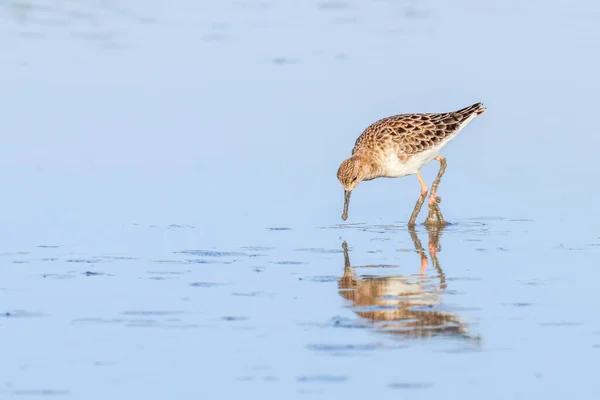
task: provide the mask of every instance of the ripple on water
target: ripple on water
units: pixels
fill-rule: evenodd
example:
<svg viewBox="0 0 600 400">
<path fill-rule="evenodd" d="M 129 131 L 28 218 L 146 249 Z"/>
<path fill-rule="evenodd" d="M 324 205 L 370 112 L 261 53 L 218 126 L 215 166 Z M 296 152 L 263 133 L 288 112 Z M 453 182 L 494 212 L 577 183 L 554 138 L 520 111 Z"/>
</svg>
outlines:
<svg viewBox="0 0 600 400">
<path fill-rule="evenodd" d="M 192 314 L 182 311 L 173 311 L 169 310 L 165 311 L 157 310 L 134 310 L 120 312 L 121 318 L 111 318 L 107 319 L 101 318 L 80 318 L 72 320 L 72 324 L 77 325 L 100 325 L 121 324 L 126 327 L 148 327 L 185 329 L 198 327 L 197 325 L 184 323 L 181 318 L 177 318 L 178 316 Z"/>
<path fill-rule="evenodd" d="M 206 288 L 210 288 L 218 286 L 222 286 L 227 285 L 223 283 L 207 282 L 194 282 L 189 284 L 190 286 L 195 287 Z"/>
<path fill-rule="evenodd" d="M 368 226 L 366 223 L 348 223 L 346 224 L 334 224 L 336 225 L 318 227 L 317 229 L 347 229 L 360 228 Z"/>
<path fill-rule="evenodd" d="M 334 249 L 314 248 L 304 248 L 300 249 L 296 249 L 296 251 L 311 252 L 311 253 L 322 254 L 326 254 L 343 253 L 343 250 L 338 249 Z"/>
<path fill-rule="evenodd" d="M 106 366 L 112 366 L 116 365 L 116 362 L 112 361 L 96 361 L 92 364 L 95 366 L 101 367 Z"/>
<path fill-rule="evenodd" d="M 298 323 L 298 326 L 307 326 L 321 328 L 339 328 L 362 329 L 371 329 L 373 326 L 366 321 L 358 319 L 343 318 L 339 316 L 335 316 L 325 322 L 304 322 Z"/>
<path fill-rule="evenodd" d="M 308 349 L 316 351 L 332 352 L 343 351 L 370 351 L 377 350 L 381 348 L 381 344 L 313 344 L 307 346 Z"/>
<path fill-rule="evenodd" d="M 340 277 L 334 276 L 312 276 L 314 277 L 297 278 L 300 280 L 310 281 L 313 282 L 320 283 L 337 282 L 339 278 Z"/>
<path fill-rule="evenodd" d="M 323 227 L 320 229 L 355 229 L 364 232 L 383 234 L 388 234 L 403 231 L 407 229 L 407 224 L 390 224 L 378 225 L 356 224 L 339 224 L 333 226 L 327 227 Z"/>
<path fill-rule="evenodd" d="M 140 311 L 125 311 L 121 312 L 121 315 L 140 316 L 169 316 L 186 314 L 185 312 L 181 311 L 164 311 L 146 310 L 142 310 Z"/>
<path fill-rule="evenodd" d="M 171 224 L 167 226 L 167 229 L 171 230 L 180 229 L 195 229 L 195 227 L 191 225 L 187 224 L 182 225 L 180 224 Z"/>
<path fill-rule="evenodd" d="M 530 307 L 535 305 L 534 303 L 522 302 L 517 302 L 513 303 L 503 303 L 502 306 L 509 307 L 514 307 L 519 308 Z"/>
<path fill-rule="evenodd" d="M 336 316 L 336 317 L 331 318 L 327 326 L 330 326 L 342 328 L 350 328 L 357 329 L 357 328 L 361 329 L 370 328 L 371 326 L 365 321 L 358 320 Z"/>
<path fill-rule="evenodd" d="M 324 353 L 330 356 L 345 357 L 363 357 L 368 353 L 381 350 L 386 350 L 404 348 L 407 346 L 403 345 L 399 345 L 392 346 L 379 343 L 373 343 L 369 344 L 311 344 L 306 347 L 310 350 L 321 353 Z"/>
<path fill-rule="evenodd" d="M 248 317 L 244 316 L 223 316 L 221 319 L 228 322 L 245 321 L 249 319 Z"/>
<path fill-rule="evenodd" d="M 43 274 L 42 277 L 46 279 L 71 279 L 75 277 L 74 275 L 60 274 Z"/>
<path fill-rule="evenodd" d="M 191 272 L 191 270 L 187 270 L 183 271 L 177 270 L 179 271 L 147 271 L 148 274 L 165 275 L 183 275 L 183 274 Z"/>
<path fill-rule="evenodd" d="M 171 225 L 162 226 L 156 225 L 148 225 L 149 228 L 163 228 L 167 230 L 187 229 L 195 229 L 195 227 L 191 225 L 169 224 Z M 133 226 L 140 226 L 140 224 L 134 222 Z"/>
<path fill-rule="evenodd" d="M 223 257 L 244 256 L 251 256 L 250 254 L 241 252 L 227 252 L 221 251 L 199 250 L 182 250 L 184 251 L 174 252 L 176 254 L 183 254 L 196 256 L 207 257 Z"/>
<path fill-rule="evenodd" d="M 190 270 L 186 270 L 184 271 L 148 271 L 147 274 L 152 275 L 147 278 L 147 279 L 156 280 L 160 280 L 177 279 L 179 274 L 180 275 L 181 275 L 192 272 Z"/>
<path fill-rule="evenodd" d="M 273 264 L 280 265 L 297 265 L 308 264 L 307 262 L 295 261 L 276 261 L 278 262 L 273 262 Z"/>
<path fill-rule="evenodd" d="M 425 382 L 395 382 L 397 383 L 392 383 L 388 385 L 389 388 L 394 389 L 416 390 L 433 388 L 433 383 Z"/>
<path fill-rule="evenodd" d="M 287 65 L 296 64 L 297 62 L 297 60 L 293 58 L 285 57 L 276 57 L 272 60 L 274 64 L 279 65 Z"/>
<path fill-rule="evenodd" d="M 339 383 L 347 381 L 349 379 L 345 376 L 327 375 L 311 375 L 307 376 L 299 376 L 297 379 L 298 382 L 303 383 Z"/>
<path fill-rule="evenodd" d="M 230 264 L 233 262 L 229 261 L 220 260 L 218 261 L 214 260 L 194 259 L 184 259 L 180 260 L 156 260 L 152 262 L 163 264 Z"/>
<path fill-rule="evenodd" d="M 530 286 L 542 286 L 546 283 L 545 282 L 537 279 L 531 279 L 533 280 L 523 281 L 517 281 L 518 284 Z"/>
<path fill-rule="evenodd" d="M 129 260 L 136 260 L 139 258 L 128 256 L 97 256 L 93 258 L 96 258 L 110 260 L 116 260 L 120 261 Z"/>
<path fill-rule="evenodd" d="M 445 281 L 457 281 L 455 282 L 462 281 L 481 281 L 481 278 L 475 277 L 449 277 L 445 279 L 447 280 Z"/>
<path fill-rule="evenodd" d="M 240 292 L 233 292 L 232 294 L 233 296 L 252 297 L 257 297 L 262 295 L 264 293 L 262 292 L 244 292 L 246 293 Z"/>
<path fill-rule="evenodd" d="M 81 274 L 81 275 L 90 276 L 114 276 L 114 275 L 106 273 L 100 272 L 86 271 L 82 273 Z"/>
<path fill-rule="evenodd" d="M 563 327 L 578 326 L 582 326 L 585 324 L 582 322 L 560 321 L 552 321 L 550 322 L 543 322 L 539 324 L 540 326 L 549 327 Z"/>
<path fill-rule="evenodd" d="M 9 252 L 7 253 L 0 253 L 0 256 L 18 256 L 29 255 L 32 253 L 28 252 Z"/>
<path fill-rule="evenodd" d="M 12 311 L 8 311 L 1 314 L 0 315 L 1 316 L 3 316 L 7 318 L 25 318 L 42 317 L 47 315 L 37 312 L 33 312 L 25 310 L 14 310 Z"/>
<path fill-rule="evenodd" d="M 371 265 L 364 265 L 356 266 L 353 268 L 358 269 L 365 269 L 370 268 L 381 269 L 398 268 L 402 268 L 402 267 L 398 265 L 386 264 L 373 264 Z M 369 275 L 363 275 L 362 278 L 368 277 L 372 277 Z M 412 251 L 414 252 L 414 248 Z"/>
<path fill-rule="evenodd" d="M 35 389 L 29 390 L 23 389 L 25 390 L 15 390 L 11 393 L 16 396 L 68 396 L 71 392 L 67 390 L 51 389 Z"/>
<path fill-rule="evenodd" d="M 126 319 L 111 318 L 113 319 L 95 318 L 79 318 L 71 320 L 71 323 L 77 325 L 92 325 L 97 324 L 101 325 L 114 324 L 118 324 L 126 321 L 124 320 Z"/>
</svg>

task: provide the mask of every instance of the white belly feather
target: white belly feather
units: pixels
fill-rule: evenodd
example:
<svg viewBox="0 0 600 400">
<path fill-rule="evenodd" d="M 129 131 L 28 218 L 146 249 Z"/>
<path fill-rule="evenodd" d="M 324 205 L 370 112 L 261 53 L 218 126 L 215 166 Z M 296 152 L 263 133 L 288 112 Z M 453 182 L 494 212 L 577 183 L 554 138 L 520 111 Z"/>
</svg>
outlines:
<svg viewBox="0 0 600 400">
<path fill-rule="evenodd" d="M 386 155 L 385 176 L 389 178 L 397 178 L 416 173 L 421 168 L 433 160 L 439 153 L 445 143 L 439 143 L 439 144 L 423 152 L 414 155 L 405 161 L 401 160 L 396 152 L 391 152 Z"/>
</svg>

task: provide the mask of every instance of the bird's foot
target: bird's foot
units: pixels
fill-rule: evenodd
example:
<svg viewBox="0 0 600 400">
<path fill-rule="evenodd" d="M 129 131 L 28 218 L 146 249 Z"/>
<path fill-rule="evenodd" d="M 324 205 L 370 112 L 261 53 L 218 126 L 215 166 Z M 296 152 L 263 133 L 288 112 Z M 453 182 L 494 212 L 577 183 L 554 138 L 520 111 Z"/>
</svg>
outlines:
<svg viewBox="0 0 600 400">
<path fill-rule="evenodd" d="M 429 204 L 429 211 L 428 216 L 424 224 L 430 227 L 443 227 L 448 223 L 444 219 L 438 204 L 440 199 L 438 197 L 435 202 Z"/>
</svg>

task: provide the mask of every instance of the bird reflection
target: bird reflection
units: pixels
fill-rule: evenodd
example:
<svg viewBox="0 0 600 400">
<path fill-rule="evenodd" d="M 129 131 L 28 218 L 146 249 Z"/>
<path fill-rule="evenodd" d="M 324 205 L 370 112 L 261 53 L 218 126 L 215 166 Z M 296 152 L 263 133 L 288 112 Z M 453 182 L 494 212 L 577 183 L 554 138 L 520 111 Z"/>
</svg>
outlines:
<svg viewBox="0 0 600 400">
<path fill-rule="evenodd" d="M 339 294 L 351 302 L 358 309 L 354 312 L 361 317 L 370 321 L 380 330 L 406 337 L 423 338 L 441 335 L 447 335 L 467 339 L 471 338 L 465 325 L 455 313 L 433 309 L 440 304 L 440 293 L 446 289 L 446 279 L 436 254 L 440 251 L 439 242 L 443 228 L 428 228 L 429 240 L 428 249 L 437 277 L 427 277 L 428 257 L 414 229 L 409 227 L 410 235 L 420 259 L 419 275 L 367 276 L 357 277 L 350 261 L 346 241 L 342 244 L 345 261 L 344 273 L 338 282 Z"/>
</svg>

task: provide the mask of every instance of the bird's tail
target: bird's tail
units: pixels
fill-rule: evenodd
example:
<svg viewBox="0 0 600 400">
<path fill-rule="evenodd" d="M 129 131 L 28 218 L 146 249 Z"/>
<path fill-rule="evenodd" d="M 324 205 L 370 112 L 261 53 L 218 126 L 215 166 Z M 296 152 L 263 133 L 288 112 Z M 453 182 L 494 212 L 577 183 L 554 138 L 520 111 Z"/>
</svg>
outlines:
<svg viewBox="0 0 600 400">
<path fill-rule="evenodd" d="M 459 110 L 455 112 L 462 115 L 464 119 L 468 118 L 469 117 L 474 114 L 475 114 L 475 116 L 482 114 L 486 111 L 486 109 L 481 102 L 479 102 L 472 105 Z"/>
</svg>

